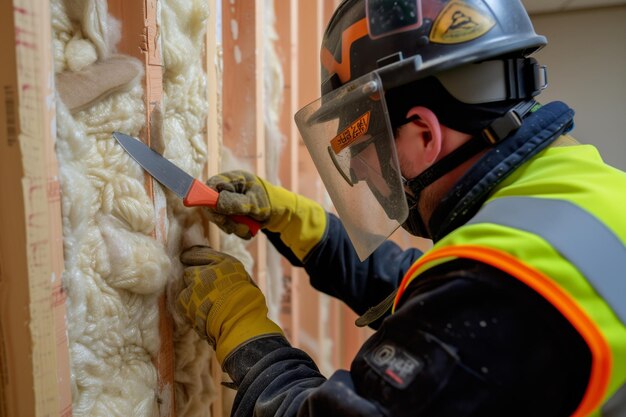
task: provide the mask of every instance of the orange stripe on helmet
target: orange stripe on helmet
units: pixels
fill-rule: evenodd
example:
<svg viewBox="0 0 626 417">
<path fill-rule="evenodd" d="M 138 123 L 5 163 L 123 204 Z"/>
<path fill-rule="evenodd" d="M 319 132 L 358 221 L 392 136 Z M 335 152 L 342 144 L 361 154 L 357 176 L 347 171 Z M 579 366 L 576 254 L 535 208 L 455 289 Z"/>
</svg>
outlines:
<svg viewBox="0 0 626 417">
<path fill-rule="evenodd" d="M 417 270 L 429 262 L 446 258 L 463 258 L 472 259 L 495 267 L 515 277 L 540 294 L 562 313 L 581 335 L 585 340 L 592 353 L 592 364 L 590 378 L 583 398 L 578 407 L 571 417 L 583 417 L 588 415 L 598 408 L 603 400 L 610 380 L 612 364 L 612 353 L 606 340 L 598 328 L 576 301 L 551 279 L 537 270 L 527 265 L 506 252 L 486 247 L 470 245 L 460 245 L 445 247 L 434 251 L 420 258 L 406 273 L 401 283 L 395 300 L 393 309 L 395 310 L 400 299 Z"/>
<path fill-rule="evenodd" d="M 329 74 L 337 74 L 342 83 L 345 83 L 350 80 L 350 50 L 352 45 L 355 41 L 368 35 L 368 28 L 366 18 L 363 18 L 349 27 L 342 33 L 341 62 L 338 62 L 335 58 L 332 52 L 325 47 L 321 48 L 321 62 L 322 64 Z"/>
</svg>

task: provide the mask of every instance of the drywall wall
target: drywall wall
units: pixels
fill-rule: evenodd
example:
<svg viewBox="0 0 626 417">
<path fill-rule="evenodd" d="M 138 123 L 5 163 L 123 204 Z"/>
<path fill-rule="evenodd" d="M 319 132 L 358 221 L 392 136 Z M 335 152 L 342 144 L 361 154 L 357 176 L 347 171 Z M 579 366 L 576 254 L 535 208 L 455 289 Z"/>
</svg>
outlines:
<svg viewBox="0 0 626 417">
<path fill-rule="evenodd" d="M 626 135 L 624 125 L 626 114 L 626 27 L 626 6 L 620 6 L 531 16 L 536 32 L 548 38 L 548 45 L 536 54 L 537 59 L 548 67 L 549 86 L 540 97 L 540 101 L 545 102 L 561 100 L 573 107 L 576 112 L 575 120 L 576 126 L 572 134 L 580 142 L 593 144 L 597 146 L 606 162 L 626 171 Z"/>
</svg>

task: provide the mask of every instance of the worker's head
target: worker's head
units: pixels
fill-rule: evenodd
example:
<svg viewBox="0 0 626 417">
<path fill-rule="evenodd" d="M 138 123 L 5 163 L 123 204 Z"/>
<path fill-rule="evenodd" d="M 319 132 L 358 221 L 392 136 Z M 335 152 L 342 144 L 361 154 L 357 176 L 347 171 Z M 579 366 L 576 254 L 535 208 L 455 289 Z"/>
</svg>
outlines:
<svg viewBox="0 0 626 417">
<path fill-rule="evenodd" d="M 419 207 L 435 203 L 419 204 L 422 191 L 434 181 L 453 172 L 487 145 L 502 139 L 519 125 L 519 118 L 511 112 L 519 103 L 531 100 L 545 85 L 543 68 L 527 55 L 546 44 L 546 38 L 536 35 L 520 0 L 346 0 L 337 8 L 325 31 L 321 53 L 322 97 L 297 113 L 296 122 L 334 203 L 360 255 L 374 248 L 400 224 L 414 234 L 429 237 Z M 363 203 L 375 217 L 354 218 Z M 368 235 L 369 242 L 365 246 L 354 241 Z M 485 146 L 461 145 L 480 140 Z M 383 210 L 378 212 L 373 208 L 376 204 Z"/>
</svg>

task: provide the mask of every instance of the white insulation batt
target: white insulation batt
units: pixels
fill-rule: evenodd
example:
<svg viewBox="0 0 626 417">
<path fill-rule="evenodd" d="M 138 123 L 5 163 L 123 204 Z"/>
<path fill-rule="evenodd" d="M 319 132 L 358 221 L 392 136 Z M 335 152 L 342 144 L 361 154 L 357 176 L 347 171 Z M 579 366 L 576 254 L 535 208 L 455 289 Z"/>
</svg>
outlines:
<svg viewBox="0 0 626 417">
<path fill-rule="evenodd" d="M 144 189 L 144 173 L 115 142 L 111 135 L 113 129 L 137 136 L 144 125 L 143 91 L 140 84 L 130 86 L 128 91 L 113 95 L 72 116 L 62 102 L 57 103 L 57 148 L 61 179 L 65 262 L 64 285 L 67 295 L 67 314 L 74 416 L 158 416 L 157 397 L 157 373 L 151 361 L 159 349 L 157 298 L 166 284 L 170 263 L 163 247 L 150 236 L 155 226 L 155 215 L 151 201 Z M 106 2 L 67 2 L 52 0 L 51 4 L 55 65 L 55 72 L 78 70 L 111 54 L 113 39 L 110 32 L 118 30 L 106 14 Z"/>
<path fill-rule="evenodd" d="M 169 0 L 161 2 L 161 20 L 162 52 L 164 68 L 163 77 L 163 118 L 161 128 L 154 129 L 161 132 L 163 155 L 194 177 L 201 178 L 207 157 L 206 128 L 208 101 L 206 74 L 203 68 L 207 19 L 209 11 L 207 0 Z M 178 316 L 175 303 L 182 286 L 182 266 L 178 259 L 180 252 L 186 247 L 196 244 L 207 244 L 203 227 L 202 209 L 191 209 L 184 207 L 180 198 L 167 191 L 167 209 L 169 225 L 167 239 L 167 251 L 173 265 L 168 293 L 170 308 L 176 324 L 174 334 L 175 375 L 175 395 L 177 416 L 204 416 L 208 414 L 208 406 L 215 396 L 216 391 L 210 378 L 211 374 L 209 367 L 212 350 L 187 324 L 185 318 Z"/>
<path fill-rule="evenodd" d="M 208 416 L 210 403 L 216 398 L 216 390 L 210 376 L 209 365 L 213 352 L 175 312 L 174 303 L 181 286 L 182 267 L 177 259 L 184 246 L 207 243 L 202 210 L 185 208 L 179 198 L 163 190 L 155 183 L 155 194 L 167 196 L 167 233 L 165 246 L 154 239 L 156 216 L 151 197 L 145 191 L 143 171 L 112 138 L 111 133 L 117 130 L 137 137 L 145 126 L 144 92 L 139 80 L 87 108 L 72 114 L 60 100 L 57 104 L 57 151 L 61 176 L 65 262 L 64 287 L 67 293 L 68 327 L 71 361 L 71 376 L 74 416 L 158 416 L 169 409 L 172 399 L 158 388 L 157 373 L 152 361 L 159 350 L 158 298 L 166 291 L 176 326 L 174 333 L 176 415 L 180 417 Z M 196 0 L 159 0 L 164 96 L 162 106 L 155 111 L 151 128 L 154 144 L 165 156 L 194 176 L 201 177 L 207 157 L 206 131 L 207 95 L 206 75 L 203 69 L 208 2 Z M 120 24 L 108 14 L 106 0 L 51 0 L 55 73 L 79 71 L 98 60 L 104 60 L 113 53 L 120 36 Z M 266 104 L 267 170 L 269 179 L 277 183 L 278 156 L 283 138 L 278 131 L 278 114 L 283 86 L 282 75 L 273 42 L 267 42 L 265 77 Z M 278 254 L 268 251 L 268 300 L 271 316 L 277 320 L 282 292 L 282 274 Z M 248 270 L 252 270 L 252 259 L 241 240 L 231 236 L 221 235 L 222 249 L 240 258 Z M 266 37 L 275 41 L 273 0 L 266 0 Z M 224 149 L 224 170 L 243 167 Z"/>
</svg>

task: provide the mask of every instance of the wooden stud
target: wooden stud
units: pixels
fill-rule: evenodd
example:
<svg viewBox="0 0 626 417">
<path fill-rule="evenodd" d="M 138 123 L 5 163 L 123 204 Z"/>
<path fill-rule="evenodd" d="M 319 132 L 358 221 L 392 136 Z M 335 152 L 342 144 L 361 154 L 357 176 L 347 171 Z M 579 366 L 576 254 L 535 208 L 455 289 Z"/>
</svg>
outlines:
<svg viewBox="0 0 626 417">
<path fill-rule="evenodd" d="M 298 3 L 297 20 L 298 61 L 297 65 L 298 89 L 296 107 L 300 108 L 319 97 L 320 74 L 319 67 L 319 53 L 322 35 L 323 5 L 323 0 L 313 0 Z M 309 353 L 315 360 L 319 359 L 320 345 L 320 330 L 319 326 L 320 308 L 320 294 L 309 286 L 308 280 L 294 278 L 292 282 L 292 293 L 293 343 Z M 322 201 L 322 197 L 319 177 L 306 148 L 298 134 L 298 191 L 304 195 L 317 201 Z"/>
<path fill-rule="evenodd" d="M 264 11 L 263 0 L 222 0 L 222 35 L 223 57 L 222 99 L 223 119 L 223 144 L 232 150 L 235 156 L 249 165 L 254 172 L 262 178 L 266 177 L 265 159 L 264 105 L 263 64 L 264 60 L 263 39 Z M 263 290 L 266 286 L 266 260 L 267 238 L 260 232 L 248 246 L 255 261 L 253 276 Z"/>
<path fill-rule="evenodd" d="M 294 344 L 308 351 L 316 359 L 323 359 L 317 355 L 324 343 L 332 342 L 332 347 L 325 352 L 326 363 L 320 363 L 320 366 L 347 367 L 365 339 L 371 334 L 371 330 L 355 328 L 354 322 L 356 315 L 347 307 L 337 300 L 328 300 L 311 288 L 303 277 L 292 281 L 292 339 Z M 299 79 L 308 81 L 291 87 L 298 92 L 292 94 L 297 102 L 297 109 L 320 97 L 320 67 L 319 54 L 324 30 L 340 0 L 318 0 L 300 4 L 298 15 L 298 29 L 296 45 L 298 55 L 297 72 Z M 321 202 L 324 197 L 324 188 L 316 169 L 303 143 L 300 139 L 294 126 L 290 139 L 291 143 L 298 142 L 298 176 L 300 183 L 308 185 L 300 190 L 309 197 Z M 297 190 L 292 183 L 292 190 Z M 322 316 L 326 321 L 319 321 Z"/>
<path fill-rule="evenodd" d="M 283 186 L 294 192 L 298 192 L 298 144 L 299 136 L 293 117 L 298 108 L 298 94 L 299 90 L 298 69 L 298 44 L 297 40 L 298 26 L 298 0 L 275 0 L 276 20 L 276 29 L 278 37 L 277 50 L 281 63 L 284 80 L 284 93 L 280 117 L 280 130 L 286 139 L 286 145 L 283 149 L 283 154 L 281 158 L 279 177 Z M 281 304 L 280 323 L 288 339 L 293 340 L 294 329 L 293 314 L 293 295 L 292 286 L 294 281 L 301 279 L 300 268 L 294 267 L 283 257 L 282 261 L 284 292 Z"/>
<path fill-rule="evenodd" d="M 207 77 L 208 111 L 207 120 L 207 146 L 208 154 L 206 172 L 207 179 L 220 172 L 220 157 L 222 137 L 221 121 L 219 117 L 219 109 L 221 97 L 220 81 L 221 53 L 218 43 L 218 17 L 218 3 L 222 0 L 212 0 L 210 4 L 209 17 L 207 21 L 205 66 Z M 223 388 L 221 384 L 224 375 L 220 365 L 214 355 L 211 364 L 211 375 L 215 389 L 220 395 L 210 404 L 211 416 L 220 417 L 224 415 Z M 218 250 L 220 249 L 219 228 L 210 222 L 205 229 L 209 231 L 209 242 L 212 247 Z"/>
<path fill-rule="evenodd" d="M 61 284 L 61 273 L 63 269 L 60 192 L 54 143 L 55 139 L 54 71 L 52 67 L 50 12 L 48 4 L 30 0 L 0 2 L 0 46 L 3 52 L 3 64 L 0 72 L 0 192 L 4 201 L 0 206 L 0 341 L 0 415 L 19 416 L 67 416 L 71 414 L 71 400 L 68 345 L 65 323 L 65 297 Z"/>
<path fill-rule="evenodd" d="M 150 145 L 153 137 L 157 137 L 162 133 L 152 130 L 162 128 L 153 124 L 152 114 L 156 111 L 160 111 L 163 95 L 162 63 L 160 37 L 158 23 L 160 19 L 157 0 L 147 0 L 143 2 L 128 2 L 121 0 L 108 0 L 109 12 L 122 21 L 122 36 L 118 47 L 121 52 L 137 58 L 145 64 L 144 89 L 144 94 L 146 117 L 145 127 L 140 138 L 146 143 Z M 159 319 L 160 349 L 154 361 L 158 374 L 159 395 L 170 400 L 161 402 L 161 407 L 168 407 L 159 411 L 161 415 L 175 417 L 174 363 L 173 334 L 173 320 L 167 308 L 166 294 L 159 297 Z M 154 179 L 146 173 L 145 180 L 145 186 L 154 203 L 157 223 L 153 237 L 165 245 L 167 222 L 166 198 L 160 187 L 154 187 Z"/>
<path fill-rule="evenodd" d="M 207 77 L 208 113 L 207 118 L 207 149 L 208 153 L 207 164 L 205 173 L 207 179 L 220 172 L 220 156 L 222 140 L 222 134 L 221 121 L 219 118 L 219 109 L 221 97 L 220 81 L 221 75 L 220 71 L 221 63 L 221 46 L 218 46 L 217 39 L 218 34 L 217 9 L 217 2 L 222 0 L 212 0 L 210 4 L 209 15 L 207 22 L 206 39 L 206 56 L 205 66 Z M 220 245 L 219 236 L 219 228 L 212 223 L 208 225 L 210 245 L 214 248 L 219 249 Z"/>
<path fill-rule="evenodd" d="M 265 158 L 264 92 L 263 76 L 264 52 L 263 48 L 264 0 L 217 0 L 221 6 L 221 17 L 222 89 L 218 94 L 221 99 L 222 117 L 221 124 L 223 145 L 230 149 L 236 157 L 249 167 L 253 172 L 262 177 L 266 177 Z M 260 232 L 247 247 L 255 260 L 252 276 L 262 289 L 266 289 L 267 277 L 267 238 Z M 232 404 L 232 392 L 221 390 L 221 397 L 213 407 L 213 415 L 221 415 L 229 411 Z M 218 364 L 214 362 L 214 379 L 219 383 L 220 372 Z"/>
</svg>

